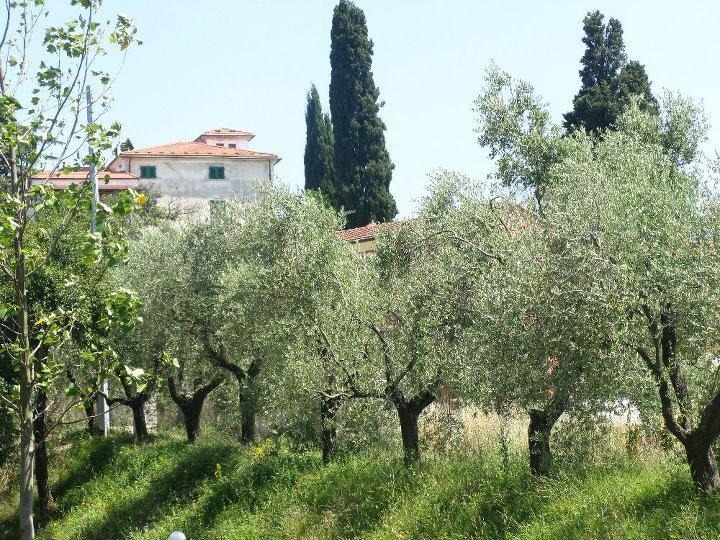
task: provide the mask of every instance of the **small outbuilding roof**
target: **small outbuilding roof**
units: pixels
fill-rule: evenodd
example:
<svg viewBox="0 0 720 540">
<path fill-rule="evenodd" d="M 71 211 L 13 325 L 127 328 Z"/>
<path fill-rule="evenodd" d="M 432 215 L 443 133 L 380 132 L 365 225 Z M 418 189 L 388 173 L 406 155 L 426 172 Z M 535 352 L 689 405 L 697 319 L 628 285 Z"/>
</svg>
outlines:
<svg viewBox="0 0 720 540">
<path fill-rule="evenodd" d="M 254 137 L 252 133 L 241 130 L 230 128 L 221 127 L 219 128 L 211 129 L 201 134 L 195 141 L 199 141 L 205 136 L 231 136 L 248 137 L 248 141 Z"/>
<path fill-rule="evenodd" d="M 339 231 L 337 234 L 348 242 L 360 242 L 374 239 L 377 235 L 390 232 L 397 230 L 402 226 L 402 222 L 396 221 L 392 222 L 380 223 L 372 222 L 365 226 Z"/>
</svg>

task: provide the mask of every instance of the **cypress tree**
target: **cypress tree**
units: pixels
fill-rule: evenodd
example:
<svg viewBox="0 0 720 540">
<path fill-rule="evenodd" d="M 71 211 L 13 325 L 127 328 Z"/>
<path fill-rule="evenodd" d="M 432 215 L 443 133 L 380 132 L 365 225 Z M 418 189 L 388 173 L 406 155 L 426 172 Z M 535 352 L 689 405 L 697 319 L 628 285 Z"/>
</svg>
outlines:
<svg viewBox="0 0 720 540">
<path fill-rule="evenodd" d="M 651 92 L 651 84 L 649 78 L 643 65 L 636 61 L 631 61 L 623 67 L 617 78 L 617 103 L 618 109 L 615 115 L 616 118 L 631 102 L 634 97 L 639 100 L 639 105 L 642 110 L 657 114 L 659 110 L 658 102 Z"/>
<path fill-rule="evenodd" d="M 582 66 L 580 73 L 582 85 L 580 90 L 573 100 L 573 110 L 565 115 L 565 127 L 569 131 L 583 127 L 590 132 L 609 127 L 614 121 L 618 111 L 617 100 L 617 75 L 626 62 L 626 58 L 621 23 L 612 17 L 605 26 L 603 16 L 598 10 L 587 14 L 584 20 L 583 28 L 585 35 L 582 40 L 586 49 L 581 60 Z"/>
<path fill-rule="evenodd" d="M 581 60 L 582 66 L 580 74 L 582 84 L 580 90 L 573 100 L 573 110 L 565 115 L 565 126 L 568 131 L 583 128 L 590 132 L 610 128 L 635 96 L 640 100 L 641 107 L 647 110 L 657 111 L 657 102 L 650 91 L 650 82 L 643 66 L 635 61 L 628 63 L 623 40 L 622 24 L 616 19 L 610 18 L 606 26 L 603 21 L 604 17 L 598 10 L 587 14 L 584 20 L 583 28 L 585 35 L 582 40 L 586 48 Z"/>
<path fill-rule="evenodd" d="M 568 132 L 581 128 L 591 132 L 611 128 L 617 119 L 633 99 L 638 99 L 642 109 L 657 112 L 658 104 L 651 91 L 650 82 L 644 67 L 639 62 L 633 61 L 628 63 L 624 45 L 622 25 L 617 19 L 610 18 L 606 26 L 602 15 L 598 10 L 587 14 L 583 22 L 584 36 L 582 40 L 586 48 L 581 60 L 582 66 L 580 74 L 582 84 L 580 90 L 573 100 L 573 110 L 565 115 L 565 126 Z"/>
<path fill-rule="evenodd" d="M 379 116 L 379 91 L 375 84 L 371 70 L 373 45 L 369 38 L 365 16 L 362 10 L 348 0 L 340 0 L 334 11 L 331 34 L 331 64 L 330 105 L 334 138 L 334 161 L 336 173 L 335 196 L 335 208 L 344 207 L 348 212 L 347 227 L 363 226 L 372 221 L 388 221 L 393 219 L 397 213 L 396 203 L 389 190 L 393 167 L 385 143 L 385 126 Z"/>
<path fill-rule="evenodd" d="M 328 115 L 323 113 L 318 92 L 313 84 L 307 96 L 307 105 L 305 117 L 306 123 L 306 143 L 304 155 L 305 179 L 305 189 L 319 191 L 325 200 L 334 201 L 335 195 L 333 158 L 333 140 L 332 127 Z"/>
</svg>

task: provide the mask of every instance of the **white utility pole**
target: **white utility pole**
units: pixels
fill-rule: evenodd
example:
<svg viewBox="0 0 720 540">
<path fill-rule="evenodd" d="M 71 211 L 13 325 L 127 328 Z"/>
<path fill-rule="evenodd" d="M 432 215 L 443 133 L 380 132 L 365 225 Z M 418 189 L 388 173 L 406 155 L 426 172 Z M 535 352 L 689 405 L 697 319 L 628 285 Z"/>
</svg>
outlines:
<svg viewBox="0 0 720 540">
<path fill-rule="evenodd" d="M 104 378 L 100 385 L 99 391 L 96 397 L 95 418 L 95 425 L 99 432 L 104 436 L 108 435 L 110 424 L 110 419 L 109 408 L 105 396 L 108 392 L 108 380 Z M 99 191 L 97 175 L 95 164 L 91 160 L 90 165 L 89 177 L 93 184 L 93 196 L 91 206 L 91 210 L 90 223 L 92 232 L 96 232 L 96 216 L 97 206 L 99 199 Z M 86 88 L 87 112 L 87 119 L 89 125 L 93 123 L 91 90 L 89 84 Z M 92 157 L 93 152 L 91 146 L 89 144 L 88 153 Z"/>
</svg>

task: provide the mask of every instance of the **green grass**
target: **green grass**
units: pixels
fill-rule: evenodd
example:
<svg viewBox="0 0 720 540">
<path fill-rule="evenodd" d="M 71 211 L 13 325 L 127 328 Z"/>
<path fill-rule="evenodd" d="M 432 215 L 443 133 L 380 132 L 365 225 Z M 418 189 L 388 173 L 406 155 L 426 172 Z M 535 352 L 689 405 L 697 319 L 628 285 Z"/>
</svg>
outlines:
<svg viewBox="0 0 720 540">
<path fill-rule="evenodd" d="M 700 496 L 689 483 L 686 467 L 669 459 L 658 463 L 624 458 L 591 468 L 578 477 L 562 470 L 555 480 L 531 479 L 522 455 L 512 455 L 504 466 L 495 452 L 468 453 L 447 458 L 433 457 L 407 471 L 397 459 L 380 455 L 354 456 L 324 467 L 317 452 L 293 452 L 287 445 L 267 442 L 249 449 L 211 436 L 189 446 L 181 437 L 162 436 L 140 446 L 124 435 L 104 439 L 80 439 L 52 461 L 53 487 L 58 506 L 48 515 L 38 515 L 40 538 L 62 540 L 165 539 L 173 529 L 182 529 L 191 540 L 370 538 L 374 539 L 462 539 L 466 538 L 531 540 L 550 539 L 720 539 L 720 496 Z M 0 501 L 0 538 L 17 538 L 14 501 Z"/>
</svg>

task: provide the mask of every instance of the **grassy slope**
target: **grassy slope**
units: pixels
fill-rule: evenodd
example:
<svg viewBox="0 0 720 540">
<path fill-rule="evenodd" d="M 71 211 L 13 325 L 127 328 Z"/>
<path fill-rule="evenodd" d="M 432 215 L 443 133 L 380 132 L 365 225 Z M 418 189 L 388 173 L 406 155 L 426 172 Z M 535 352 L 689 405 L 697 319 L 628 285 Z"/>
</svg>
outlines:
<svg viewBox="0 0 720 540">
<path fill-rule="evenodd" d="M 688 483 L 686 467 L 668 462 L 655 467 L 641 462 L 626 463 L 593 471 L 576 480 L 533 481 L 526 472 L 522 457 L 514 458 L 503 468 L 494 454 L 435 459 L 407 472 L 397 461 L 373 456 L 355 457 L 323 468 L 316 453 L 295 453 L 269 444 L 243 449 L 234 444 L 211 439 L 189 446 L 181 438 L 163 437 L 139 447 L 127 437 L 81 441 L 54 462 L 54 490 L 59 504 L 50 516 L 39 516 L 42 539 L 165 539 L 173 528 L 182 529 L 191 540 L 204 538 L 218 540 L 272 538 L 458 539 L 463 538 L 511 539 L 660 538 L 707 539 L 720 538 L 720 496 L 707 498 L 697 495 Z M 0 502 L 0 538 L 17 538 L 11 502 Z"/>
</svg>

